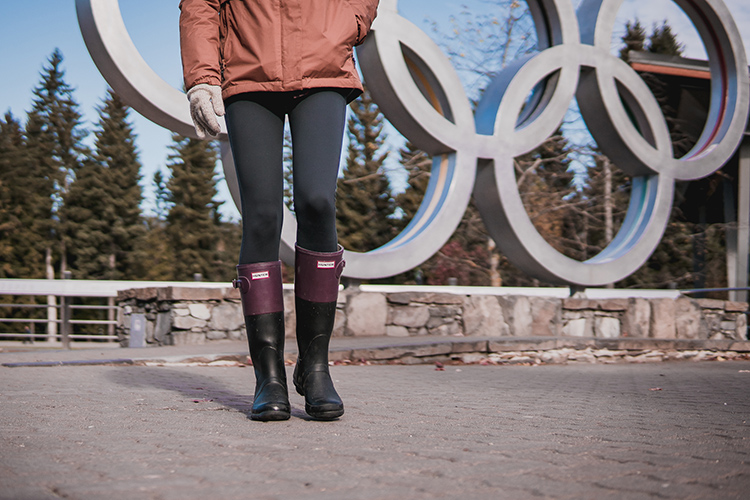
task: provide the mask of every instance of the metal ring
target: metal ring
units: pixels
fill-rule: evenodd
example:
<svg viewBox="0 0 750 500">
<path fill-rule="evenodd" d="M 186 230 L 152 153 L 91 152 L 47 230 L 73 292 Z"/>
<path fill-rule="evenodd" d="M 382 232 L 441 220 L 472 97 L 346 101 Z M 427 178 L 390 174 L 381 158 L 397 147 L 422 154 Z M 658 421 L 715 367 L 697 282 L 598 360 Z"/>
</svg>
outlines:
<svg viewBox="0 0 750 500">
<path fill-rule="evenodd" d="M 615 16 L 623 0 L 584 0 L 576 14 L 569 0 L 531 0 L 527 2 L 537 27 L 540 52 L 502 70 L 485 92 L 474 114 L 456 72 L 438 46 L 422 31 L 397 13 L 397 0 L 382 0 L 370 36 L 357 51 L 367 85 L 383 113 L 409 141 L 433 156 L 432 174 L 425 196 L 414 219 L 396 238 L 380 248 L 364 253 L 346 251 L 346 277 L 380 278 L 410 270 L 437 252 L 456 229 L 473 193 L 489 232 L 509 259 L 531 274 L 547 281 L 592 286 L 620 280 L 642 265 L 661 239 L 671 208 L 675 180 L 689 180 L 711 174 L 731 157 L 742 137 L 747 119 L 750 93 L 746 57 L 737 28 L 722 0 L 675 0 L 697 28 L 709 56 L 713 89 L 707 124 L 696 146 L 682 158 L 674 158 L 666 124 L 654 97 L 633 69 L 608 52 Z M 601 149 L 634 178 L 629 209 L 617 236 L 599 255 L 582 263 L 568 258 L 553 249 L 534 228 L 522 204 L 513 173 L 512 158 L 536 148 L 558 127 L 573 96 L 577 94 L 582 114 Z M 107 81 L 132 107 L 151 120 L 185 136 L 195 137 L 184 95 L 168 85 L 146 65 L 130 39 L 121 18 L 117 0 L 76 0 L 79 21 L 89 52 Z M 285 207 L 281 247 L 282 260 L 293 263 L 296 221 Z M 236 205 L 240 205 L 236 176 L 222 121 L 222 163 Z M 526 98 L 534 87 L 541 88 L 530 102 Z M 628 111 L 637 116 L 637 128 Z"/>
</svg>

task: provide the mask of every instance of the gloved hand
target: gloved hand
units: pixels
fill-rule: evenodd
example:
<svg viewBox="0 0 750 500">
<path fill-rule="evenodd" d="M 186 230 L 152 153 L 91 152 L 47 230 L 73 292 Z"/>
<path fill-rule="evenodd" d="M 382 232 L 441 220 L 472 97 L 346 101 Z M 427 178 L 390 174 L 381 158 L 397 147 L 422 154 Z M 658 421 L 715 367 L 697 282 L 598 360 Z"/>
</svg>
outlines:
<svg viewBox="0 0 750 500">
<path fill-rule="evenodd" d="M 214 136 L 218 135 L 221 129 L 216 117 L 225 115 L 225 110 L 223 100 L 221 94 L 221 87 L 217 85 L 203 84 L 197 84 L 186 93 L 190 103 L 190 111 L 197 135 L 201 139 L 205 139 L 207 135 Z"/>
</svg>

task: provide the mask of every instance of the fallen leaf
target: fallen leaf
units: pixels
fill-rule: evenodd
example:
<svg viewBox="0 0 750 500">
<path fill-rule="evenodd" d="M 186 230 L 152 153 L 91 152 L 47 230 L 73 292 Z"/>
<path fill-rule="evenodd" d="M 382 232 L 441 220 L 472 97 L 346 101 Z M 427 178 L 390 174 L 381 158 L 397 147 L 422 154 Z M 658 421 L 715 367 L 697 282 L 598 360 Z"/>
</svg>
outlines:
<svg viewBox="0 0 750 500">
<path fill-rule="evenodd" d="M 662 391 L 662 388 L 658 387 L 654 387 L 656 388 L 651 388 L 648 390 L 653 391 Z"/>
</svg>

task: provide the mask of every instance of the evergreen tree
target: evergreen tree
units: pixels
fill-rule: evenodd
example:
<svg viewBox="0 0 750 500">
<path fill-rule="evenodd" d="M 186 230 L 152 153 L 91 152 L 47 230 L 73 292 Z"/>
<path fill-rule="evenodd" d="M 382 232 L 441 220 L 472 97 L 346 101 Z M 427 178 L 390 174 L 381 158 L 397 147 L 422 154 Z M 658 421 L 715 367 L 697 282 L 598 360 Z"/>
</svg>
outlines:
<svg viewBox="0 0 750 500">
<path fill-rule="evenodd" d="M 217 254 L 218 227 L 220 219 L 217 212 L 221 203 L 214 199 L 217 194 L 215 176 L 215 171 L 217 156 L 213 143 L 183 137 L 175 134 L 173 138 L 174 143 L 171 147 L 174 152 L 170 157 L 171 162 L 167 165 L 172 174 L 167 184 L 170 207 L 166 220 L 166 236 L 174 258 L 172 280 L 192 280 L 195 274 L 201 274 L 204 280 L 218 280 L 217 274 L 224 274 L 217 267 L 219 260 Z"/>
<path fill-rule="evenodd" d="M 652 53 L 673 56 L 681 56 L 684 51 L 684 44 L 677 41 L 677 36 L 673 31 L 671 26 L 664 20 L 660 26 L 655 25 L 648 40 L 648 51 Z"/>
<path fill-rule="evenodd" d="M 67 240 L 68 263 L 77 278 L 88 279 L 135 279 L 132 258 L 136 243 L 145 233 L 145 227 L 142 222 L 139 207 L 142 200 L 140 181 L 140 166 L 132 126 L 128 121 L 129 107 L 111 90 L 99 110 L 100 118 L 95 135 L 95 152 L 91 161 L 86 162 L 78 171 L 66 194 L 60 212 L 64 221 Z"/>
<path fill-rule="evenodd" d="M 625 27 L 625 33 L 621 39 L 624 45 L 620 50 L 620 58 L 629 63 L 629 53 L 632 51 L 640 52 L 644 51 L 646 36 L 646 31 L 638 19 L 633 22 L 627 20 Z"/>
<path fill-rule="evenodd" d="M 385 138 L 383 132 L 383 116 L 367 91 L 362 96 L 351 104 L 352 114 L 348 122 L 348 132 L 349 138 L 348 155 L 342 177 L 338 179 L 337 196 L 337 225 L 339 242 L 346 248 L 355 251 L 368 251 L 383 245 L 392 239 L 395 233 L 392 220 L 395 208 L 389 181 L 382 167 L 388 153 L 381 152 Z"/>
<path fill-rule="evenodd" d="M 24 247 L 27 251 L 24 265 L 19 271 L 19 277 L 45 278 L 45 257 L 48 251 L 54 249 L 64 256 L 64 242 L 61 235 L 58 210 L 63 196 L 87 154 L 82 142 L 87 132 L 82 128 L 82 118 L 78 105 L 73 96 L 73 89 L 65 82 L 62 67 L 63 57 L 59 50 L 55 50 L 43 69 L 40 82 L 34 90 L 32 110 L 28 113 L 25 131 L 25 160 L 26 172 L 14 182 L 14 188 L 26 198 L 21 201 L 23 234 L 27 242 Z M 62 267 L 66 267 L 63 259 Z"/>
<path fill-rule="evenodd" d="M 10 112 L 6 112 L 4 120 L 0 120 L 0 278 L 22 277 L 27 275 L 25 260 L 30 252 L 26 235 L 27 230 L 24 226 L 26 194 L 24 189 L 19 189 L 19 184 L 24 185 L 27 181 L 27 175 L 28 162 L 25 156 L 25 146 L 22 127 Z"/>
</svg>

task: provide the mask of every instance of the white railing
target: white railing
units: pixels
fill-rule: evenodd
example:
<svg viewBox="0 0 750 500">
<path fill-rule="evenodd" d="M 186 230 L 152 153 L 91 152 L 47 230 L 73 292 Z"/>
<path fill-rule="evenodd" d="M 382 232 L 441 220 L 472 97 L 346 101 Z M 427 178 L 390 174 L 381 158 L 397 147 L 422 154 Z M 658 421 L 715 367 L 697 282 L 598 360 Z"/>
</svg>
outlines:
<svg viewBox="0 0 750 500">
<path fill-rule="evenodd" d="M 226 288 L 229 283 L 140 281 L 76 280 L 71 279 L 53 280 L 13 279 L 0 279 L 0 296 L 19 296 L 46 297 L 46 303 L 21 304 L 11 303 L 0 303 L 0 339 L 8 339 L 31 342 L 41 338 L 44 342 L 61 343 L 64 348 L 69 348 L 72 340 L 99 340 L 113 343 L 118 340 L 115 330 L 119 309 L 115 302 L 118 292 L 122 290 L 137 288 L 188 287 L 213 288 Z M 106 312 L 106 319 L 75 319 L 74 312 L 85 310 Z M 76 333 L 75 325 L 100 325 L 106 327 L 106 333 Z M 107 305 L 95 305 L 73 304 L 75 298 L 99 298 L 107 301 Z M 31 311 L 26 317 L 4 317 L 8 309 L 25 310 Z M 5 331 L 11 323 L 26 324 L 25 332 Z M 30 317 L 33 310 L 46 309 L 46 318 Z M 37 333 L 35 326 L 44 325 L 44 332 Z"/>
</svg>

